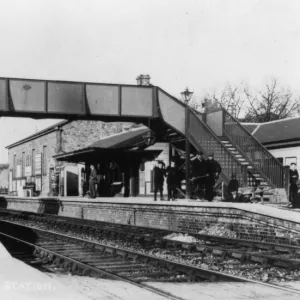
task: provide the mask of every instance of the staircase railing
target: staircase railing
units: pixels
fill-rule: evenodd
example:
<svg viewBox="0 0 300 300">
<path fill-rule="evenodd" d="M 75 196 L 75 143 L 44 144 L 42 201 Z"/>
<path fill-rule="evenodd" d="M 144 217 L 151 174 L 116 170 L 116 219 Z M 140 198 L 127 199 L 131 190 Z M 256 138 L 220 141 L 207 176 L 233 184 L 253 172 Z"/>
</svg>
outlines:
<svg viewBox="0 0 300 300">
<path fill-rule="evenodd" d="M 247 186 L 247 166 L 242 164 L 236 158 L 222 143 L 213 131 L 201 120 L 199 118 L 196 113 L 189 109 L 189 140 L 197 149 L 202 151 L 206 157 L 207 157 L 210 152 L 214 152 L 214 158 L 222 165 L 223 180 L 228 183 L 232 174 L 236 174 L 238 179 L 242 186 Z"/>
<path fill-rule="evenodd" d="M 223 133 L 229 140 L 253 165 L 274 187 L 281 188 L 286 187 L 288 178 L 287 178 L 284 166 L 251 134 L 240 124 L 238 120 L 231 115 L 228 111 L 223 108 L 223 116 L 224 120 L 223 125 Z"/>
</svg>

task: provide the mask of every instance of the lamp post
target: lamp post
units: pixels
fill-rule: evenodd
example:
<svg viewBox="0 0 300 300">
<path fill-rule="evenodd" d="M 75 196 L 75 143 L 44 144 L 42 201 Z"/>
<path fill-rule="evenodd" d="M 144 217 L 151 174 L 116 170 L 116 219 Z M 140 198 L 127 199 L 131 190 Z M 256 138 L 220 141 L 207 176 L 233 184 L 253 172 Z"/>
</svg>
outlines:
<svg viewBox="0 0 300 300">
<path fill-rule="evenodd" d="M 190 92 L 187 87 L 186 90 L 181 93 L 182 98 L 185 104 L 185 132 L 186 140 L 185 138 L 186 157 L 186 161 L 185 165 L 186 171 L 186 199 L 190 199 L 191 197 L 191 192 L 190 175 L 190 151 L 189 132 L 189 108 L 188 104 L 192 96 L 193 92 Z"/>
</svg>

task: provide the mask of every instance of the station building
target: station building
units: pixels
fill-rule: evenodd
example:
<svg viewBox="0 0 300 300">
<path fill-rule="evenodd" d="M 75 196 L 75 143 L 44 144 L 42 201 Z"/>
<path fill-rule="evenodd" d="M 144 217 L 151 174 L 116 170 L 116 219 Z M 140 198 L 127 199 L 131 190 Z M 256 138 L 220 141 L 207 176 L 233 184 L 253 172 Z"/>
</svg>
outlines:
<svg viewBox="0 0 300 300">
<path fill-rule="evenodd" d="M 116 161 L 120 166 L 124 177 L 124 167 L 121 162 L 126 160 L 125 150 L 127 152 L 128 163 L 133 163 L 133 157 L 138 158 L 135 162 L 135 170 L 131 170 L 127 175 L 129 190 L 128 196 L 149 196 L 153 194 L 153 176 L 152 172 L 154 159 L 162 160 L 167 166 L 169 162 L 169 148 L 168 143 L 156 143 L 145 150 L 137 152 L 133 149 L 144 143 L 145 136 L 150 131 L 146 126 L 129 123 L 108 123 L 96 121 L 75 120 L 77 121 L 63 121 L 7 146 L 9 162 L 9 194 L 19 196 L 33 196 L 30 187 L 34 186 L 35 195 L 42 196 L 83 196 L 85 192 L 82 182 L 84 181 L 87 188 L 88 177 L 86 172 L 90 164 L 96 164 L 100 162 L 101 166 L 105 165 L 110 159 Z M 52 189 L 54 183 L 57 193 Z M 163 193 L 167 192 L 166 185 Z"/>
</svg>

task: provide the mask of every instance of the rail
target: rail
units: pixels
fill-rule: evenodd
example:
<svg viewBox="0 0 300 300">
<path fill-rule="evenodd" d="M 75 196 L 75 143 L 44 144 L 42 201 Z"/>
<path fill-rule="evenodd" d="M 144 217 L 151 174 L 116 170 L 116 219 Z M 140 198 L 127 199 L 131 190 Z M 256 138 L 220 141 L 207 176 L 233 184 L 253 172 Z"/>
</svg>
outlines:
<svg viewBox="0 0 300 300">
<path fill-rule="evenodd" d="M 252 163 L 254 167 L 260 171 L 261 173 L 269 182 L 273 187 L 282 188 L 287 187 L 289 179 L 286 172 L 284 167 L 262 144 L 240 124 L 238 120 L 233 117 L 228 111 L 223 108 L 222 107 L 224 120 L 223 125 L 223 133 L 238 150 Z"/>
<path fill-rule="evenodd" d="M 242 186 L 247 186 L 247 166 L 240 163 L 232 153 L 224 146 L 220 140 L 210 128 L 200 120 L 194 112 L 189 108 L 189 138 L 192 143 L 197 148 L 203 152 L 207 157 L 210 152 L 213 152 L 216 160 L 220 163 L 222 168 L 222 172 L 221 176 L 223 175 L 222 179 L 228 183 L 232 174 L 235 173 Z"/>
</svg>

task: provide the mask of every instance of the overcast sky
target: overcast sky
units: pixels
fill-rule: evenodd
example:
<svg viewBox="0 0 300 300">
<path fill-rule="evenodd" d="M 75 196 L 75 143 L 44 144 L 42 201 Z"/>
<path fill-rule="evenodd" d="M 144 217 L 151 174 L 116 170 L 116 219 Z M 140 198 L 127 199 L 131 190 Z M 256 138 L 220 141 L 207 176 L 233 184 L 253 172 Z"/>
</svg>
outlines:
<svg viewBox="0 0 300 300">
<path fill-rule="evenodd" d="M 135 84 L 135 79 L 138 74 L 150 74 L 152 83 L 161 87 L 177 97 L 187 85 L 199 97 L 209 90 L 221 88 L 228 82 L 235 83 L 245 80 L 253 86 L 259 86 L 270 76 L 276 77 L 284 84 L 299 92 L 300 64 L 300 0 L 140 0 L 17 0 L 0 0 L 0 26 L 1 30 L 0 53 L 0 77 L 11 77 Z M 53 121 L 37 121 L 26 119 L 16 119 L 0 118 L 0 162 L 8 161 L 5 146 L 53 123 Z"/>
</svg>

